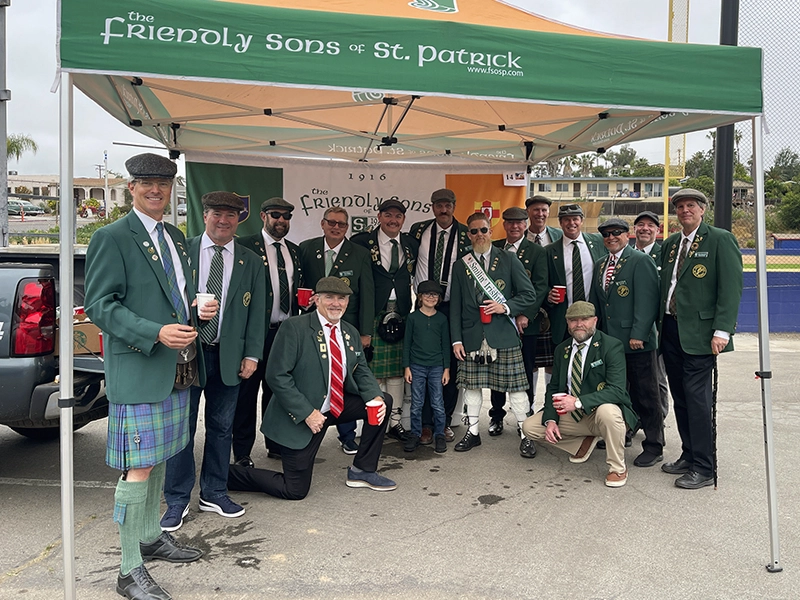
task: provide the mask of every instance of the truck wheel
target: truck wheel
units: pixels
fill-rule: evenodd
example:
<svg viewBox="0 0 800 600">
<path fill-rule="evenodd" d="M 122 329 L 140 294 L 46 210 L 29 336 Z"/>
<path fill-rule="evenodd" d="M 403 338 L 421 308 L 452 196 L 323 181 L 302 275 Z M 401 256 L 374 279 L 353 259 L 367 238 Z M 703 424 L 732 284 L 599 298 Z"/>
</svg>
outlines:
<svg viewBox="0 0 800 600">
<path fill-rule="evenodd" d="M 48 427 L 36 428 L 14 427 L 12 426 L 11 429 L 17 433 L 29 439 L 40 441 L 50 441 L 57 440 L 60 435 L 60 427 Z M 85 426 L 87 423 L 73 425 L 73 432 Z"/>
</svg>

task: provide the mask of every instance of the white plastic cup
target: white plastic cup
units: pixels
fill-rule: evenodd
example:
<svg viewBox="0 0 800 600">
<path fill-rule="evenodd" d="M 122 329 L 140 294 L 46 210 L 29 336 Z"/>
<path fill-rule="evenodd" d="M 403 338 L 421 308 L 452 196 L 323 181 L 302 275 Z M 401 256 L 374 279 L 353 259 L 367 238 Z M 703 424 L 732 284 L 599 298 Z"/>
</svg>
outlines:
<svg viewBox="0 0 800 600">
<path fill-rule="evenodd" d="M 214 294 L 208 293 L 197 293 L 196 295 L 197 303 L 197 307 L 198 311 L 209 302 L 215 299 Z"/>
</svg>

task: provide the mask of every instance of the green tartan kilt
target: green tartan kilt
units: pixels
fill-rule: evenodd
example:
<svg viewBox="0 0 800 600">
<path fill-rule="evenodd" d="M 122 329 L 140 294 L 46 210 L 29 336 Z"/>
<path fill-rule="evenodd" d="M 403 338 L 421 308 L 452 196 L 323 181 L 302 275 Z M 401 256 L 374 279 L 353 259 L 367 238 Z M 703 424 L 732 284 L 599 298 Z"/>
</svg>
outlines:
<svg viewBox="0 0 800 600">
<path fill-rule="evenodd" d="M 108 430 L 106 462 L 108 466 L 121 471 L 154 466 L 165 461 L 179 452 L 189 443 L 189 407 L 190 389 L 175 390 L 163 401 L 154 403 L 124 404 L 109 403 Z"/>
<path fill-rule="evenodd" d="M 504 349 L 497 349 L 498 356 L 496 361 L 489 364 L 481 365 L 468 358 L 463 361 L 458 361 L 458 369 L 456 381 L 458 388 L 467 389 L 489 389 L 500 392 L 507 392 L 524 391 L 528 389 L 529 385 L 524 368 L 523 359 L 520 346 Z"/>
<path fill-rule="evenodd" d="M 386 378 L 403 377 L 402 359 L 403 355 L 403 339 L 397 342 L 392 344 L 387 343 L 379 337 L 377 332 L 378 318 L 375 318 L 374 323 L 372 340 L 373 354 L 373 359 L 369 362 L 369 366 L 376 379 Z"/>
<path fill-rule="evenodd" d="M 553 366 L 555 343 L 554 345 L 551 332 L 549 329 L 545 332 L 539 333 L 537 340 L 536 355 L 535 364 L 537 368 L 542 367 L 548 367 Z"/>
</svg>

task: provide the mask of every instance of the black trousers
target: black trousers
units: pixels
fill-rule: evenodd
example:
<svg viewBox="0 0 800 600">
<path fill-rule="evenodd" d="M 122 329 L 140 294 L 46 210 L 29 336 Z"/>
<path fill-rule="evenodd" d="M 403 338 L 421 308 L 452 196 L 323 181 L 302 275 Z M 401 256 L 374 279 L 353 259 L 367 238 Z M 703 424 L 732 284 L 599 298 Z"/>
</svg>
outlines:
<svg viewBox="0 0 800 600">
<path fill-rule="evenodd" d="M 452 422 L 452 416 L 455 410 L 458 400 L 459 393 L 456 382 L 456 375 L 458 362 L 451 348 L 450 355 L 450 379 L 447 385 L 443 386 L 443 400 L 445 412 L 445 425 L 450 426 Z M 433 414 L 427 394 L 423 405 L 422 418 L 422 426 L 433 429 Z M 447 317 L 449 323 L 450 309 L 450 302 L 442 302 L 437 306 L 437 310 L 441 312 Z"/>
<path fill-rule="evenodd" d="M 276 335 L 278 330 L 269 328 L 267 332 L 262 359 L 251 377 L 241 382 L 238 395 L 236 411 L 234 417 L 232 443 L 234 458 L 251 455 L 256 438 L 259 415 L 263 415 L 272 396 L 272 392 L 265 379 L 265 375 L 267 360 Z M 280 452 L 279 445 L 265 438 L 267 449 L 274 452 Z M 261 409 L 258 413 L 258 396 L 259 386 L 262 390 Z"/>
<path fill-rule="evenodd" d="M 673 397 L 675 418 L 682 443 L 682 453 L 680 458 L 687 461 L 692 465 L 691 469 L 705 476 L 711 476 L 713 472 L 712 401 L 712 377 L 715 360 L 714 354 L 702 355 L 691 355 L 684 352 L 680 344 L 678 320 L 667 314 L 663 321 L 661 351 L 664 359 L 670 391 Z"/>
<path fill-rule="evenodd" d="M 640 425 L 645 435 L 645 439 L 642 443 L 643 450 L 659 455 L 662 454 L 664 443 L 664 420 L 658 383 L 658 353 L 654 350 L 649 352 L 625 353 L 628 389 L 631 398 L 633 407 L 640 419 Z"/>
<path fill-rule="evenodd" d="M 232 491 L 260 492 L 283 499 L 301 500 L 306 497 L 310 489 L 315 458 L 328 428 L 332 425 L 364 419 L 359 449 L 353 460 L 353 466 L 364 471 L 376 472 L 386 429 L 392 407 L 392 396 L 385 393 L 386 415 L 381 425 L 373 426 L 368 423 L 365 404 L 360 396 L 344 393 L 344 409 L 337 419 L 327 411 L 325 425 L 321 431 L 313 435 L 307 446 L 301 449 L 292 449 L 280 445 L 283 472 L 230 465 L 228 477 L 228 489 Z"/>
<path fill-rule="evenodd" d="M 526 377 L 528 381 L 529 387 L 527 391 L 529 406 L 529 413 L 532 414 L 532 408 L 534 399 L 535 391 L 533 384 L 533 375 L 536 370 L 536 352 L 538 339 L 538 335 L 521 336 L 522 345 L 521 349 Z M 507 393 L 491 390 L 491 407 L 489 410 L 489 416 L 491 420 L 502 421 L 507 412 L 504 408 L 506 401 Z"/>
</svg>

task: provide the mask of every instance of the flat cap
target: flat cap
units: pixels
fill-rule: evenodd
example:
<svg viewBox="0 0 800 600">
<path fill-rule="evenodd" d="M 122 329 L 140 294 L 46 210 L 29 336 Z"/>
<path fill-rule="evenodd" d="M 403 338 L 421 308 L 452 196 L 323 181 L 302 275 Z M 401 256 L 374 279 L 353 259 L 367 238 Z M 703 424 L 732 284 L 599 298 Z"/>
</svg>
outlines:
<svg viewBox="0 0 800 600">
<path fill-rule="evenodd" d="M 241 213 L 245 207 L 243 200 L 235 194 L 225 191 L 215 191 L 204 194 L 202 198 L 202 204 L 204 208 L 221 208 L 233 210 Z"/>
<path fill-rule="evenodd" d="M 125 163 L 126 168 L 131 177 L 138 178 L 155 178 L 174 179 L 177 172 L 177 166 L 174 162 L 167 158 L 153 153 L 143 153 L 129 158 Z"/>
<path fill-rule="evenodd" d="M 427 293 L 435 293 L 443 297 L 443 291 L 441 285 L 437 281 L 433 280 L 427 280 L 420 283 L 417 290 L 417 294 L 420 295 Z"/>
<path fill-rule="evenodd" d="M 533 204 L 538 203 L 545 203 L 549 206 L 552 205 L 552 200 L 545 196 L 541 195 L 536 195 L 525 200 L 525 206 L 526 208 Z"/>
<path fill-rule="evenodd" d="M 637 215 L 637 216 L 634 220 L 634 225 L 638 223 L 641 219 L 647 218 L 651 220 L 658 226 L 660 226 L 659 216 L 655 213 L 651 211 L 643 211 Z"/>
<path fill-rule="evenodd" d="M 349 296 L 353 293 L 351 289 L 342 279 L 335 277 L 324 277 L 317 282 L 315 291 L 317 294 L 326 293 Z"/>
<path fill-rule="evenodd" d="M 570 319 L 587 318 L 596 316 L 595 307 L 592 303 L 584 301 L 576 301 L 566 310 L 566 319 Z"/>
<path fill-rule="evenodd" d="M 579 216 L 582 218 L 584 217 L 584 213 L 580 205 L 576 204 L 569 204 L 560 206 L 558 212 L 558 218 L 566 217 L 571 216 Z"/>
<path fill-rule="evenodd" d="M 510 207 L 503 211 L 502 216 L 503 220 L 515 220 L 513 221 L 527 220 L 528 218 L 527 212 L 523 209 L 519 207 Z"/>
<path fill-rule="evenodd" d="M 682 188 L 673 195 L 671 201 L 674 206 L 679 200 L 692 198 L 704 205 L 708 205 L 708 198 L 701 192 L 695 189 L 689 188 Z"/>
<path fill-rule="evenodd" d="M 399 210 L 403 214 L 405 214 L 407 209 L 403 203 L 398 200 L 394 199 L 389 199 L 382 202 L 378 207 L 378 212 L 383 212 L 387 211 L 391 209 L 395 209 Z"/>
<path fill-rule="evenodd" d="M 296 207 L 281 197 L 273 197 L 264 201 L 263 201 L 260 208 L 261 212 L 264 212 L 269 209 L 274 208 L 279 208 L 291 211 Z"/>
<path fill-rule="evenodd" d="M 431 203 L 435 204 L 436 202 L 443 201 L 447 201 L 455 203 L 456 199 L 454 192 L 451 190 L 446 188 L 442 188 L 437 190 L 432 193 L 431 198 Z"/>
<path fill-rule="evenodd" d="M 621 219 L 616 217 L 612 217 L 601 224 L 597 227 L 600 232 L 607 229 L 615 229 L 619 228 L 626 232 L 629 231 L 629 226 L 627 222 Z"/>
</svg>

